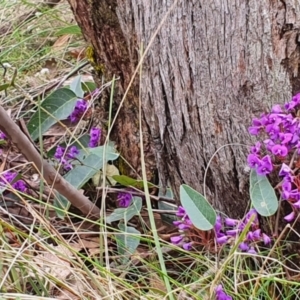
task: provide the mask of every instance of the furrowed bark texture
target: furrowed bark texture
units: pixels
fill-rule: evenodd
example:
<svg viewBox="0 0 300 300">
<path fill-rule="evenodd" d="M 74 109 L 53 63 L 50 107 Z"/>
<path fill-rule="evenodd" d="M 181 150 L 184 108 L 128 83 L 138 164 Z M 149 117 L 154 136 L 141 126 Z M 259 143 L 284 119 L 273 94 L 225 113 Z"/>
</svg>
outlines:
<svg viewBox="0 0 300 300">
<path fill-rule="evenodd" d="M 250 145 L 255 141 L 250 139 L 247 129 L 253 117 L 269 110 L 273 104 L 286 102 L 300 87 L 299 67 L 300 63 L 300 5 L 298 1 L 257 1 L 251 0 L 179 1 L 155 39 L 143 65 L 142 96 L 144 117 L 151 135 L 161 180 L 165 184 L 169 181 L 176 194 L 181 183 L 189 184 L 198 191 L 203 192 L 204 180 L 208 199 L 218 209 L 233 216 L 239 216 L 244 213 L 248 201 L 245 192 L 249 175 L 246 171 L 246 156 L 249 149 L 243 144 Z M 173 2 L 160 0 L 117 0 L 79 1 L 69 0 L 79 24 L 87 40 L 95 48 L 98 59 L 104 62 L 109 72 L 118 72 L 123 79 L 122 85 L 124 89 L 136 63 L 141 42 L 146 46 L 155 30 Z M 114 23 L 106 22 L 100 26 L 97 20 L 106 6 L 113 17 Z M 204 170 L 208 168 L 208 177 L 204 179 Z"/>
</svg>

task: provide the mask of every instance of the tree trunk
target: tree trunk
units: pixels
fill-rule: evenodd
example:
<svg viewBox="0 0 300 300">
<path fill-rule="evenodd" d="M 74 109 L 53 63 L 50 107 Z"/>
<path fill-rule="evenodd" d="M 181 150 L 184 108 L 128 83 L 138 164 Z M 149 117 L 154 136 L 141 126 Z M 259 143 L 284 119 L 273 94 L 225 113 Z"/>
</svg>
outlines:
<svg viewBox="0 0 300 300">
<path fill-rule="evenodd" d="M 144 118 L 144 132 L 151 134 L 145 138 L 147 159 L 151 161 L 152 149 L 155 156 L 160 179 L 165 186 L 169 182 L 177 197 L 180 183 L 186 183 L 202 193 L 205 184 L 206 196 L 215 208 L 234 217 L 241 216 L 249 203 L 246 190 L 249 175 L 246 169 L 246 156 L 253 141 L 250 137 L 247 130 L 252 118 L 268 111 L 273 104 L 287 102 L 295 91 L 300 90 L 300 2 L 291 0 L 283 1 L 278 0 L 256 1 L 251 0 L 229 1 L 179 0 L 168 16 L 146 56 L 143 66 L 141 87 Z M 122 96 L 137 65 L 140 50 L 142 43 L 145 49 L 158 26 L 172 5 L 173 1 L 153 0 L 69 0 L 77 21 L 87 41 L 93 50 L 93 58 L 95 69 L 104 72 L 106 79 L 111 79 L 113 73 L 121 78 L 118 84 L 118 97 Z M 137 128 L 137 113 L 139 80 L 136 79 L 114 130 L 114 137 L 118 142 L 121 153 L 139 171 L 139 142 Z M 203 173 L 208 170 L 206 178 Z"/>
</svg>

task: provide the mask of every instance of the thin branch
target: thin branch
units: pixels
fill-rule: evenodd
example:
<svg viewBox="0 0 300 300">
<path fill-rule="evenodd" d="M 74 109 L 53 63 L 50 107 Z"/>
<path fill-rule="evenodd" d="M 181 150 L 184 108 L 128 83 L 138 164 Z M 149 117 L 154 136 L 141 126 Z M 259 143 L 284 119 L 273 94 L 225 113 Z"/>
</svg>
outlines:
<svg viewBox="0 0 300 300">
<path fill-rule="evenodd" d="M 0 130 L 4 132 L 8 138 L 12 141 L 28 161 L 33 163 L 39 171 L 43 174 L 44 180 L 63 196 L 68 199 L 69 202 L 77 208 L 83 213 L 87 216 L 89 215 L 94 217 L 99 218 L 100 214 L 99 208 L 92 203 L 89 199 L 82 194 L 59 174 L 57 172 L 47 161 L 43 159 L 39 153 L 35 148 L 28 138 L 8 115 L 2 106 L 0 106 Z"/>
</svg>

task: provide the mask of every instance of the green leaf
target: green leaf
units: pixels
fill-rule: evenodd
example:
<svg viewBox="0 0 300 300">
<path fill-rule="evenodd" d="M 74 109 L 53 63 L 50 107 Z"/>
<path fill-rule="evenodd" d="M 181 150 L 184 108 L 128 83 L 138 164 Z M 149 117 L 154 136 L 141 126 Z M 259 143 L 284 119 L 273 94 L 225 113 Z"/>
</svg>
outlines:
<svg viewBox="0 0 300 300">
<path fill-rule="evenodd" d="M 82 98 L 84 96 L 84 92 L 82 88 L 81 81 L 81 76 L 79 75 L 75 77 L 73 81 L 72 81 L 70 85 L 70 89 L 75 93 L 78 98 Z"/>
<path fill-rule="evenodd" d="M 137 180 L 132 178 L 125 175 L 115 175 L 111 177 L 120 184 L 126 187 L 130 186 L 138 188 L 142 188 L 144 187 L 144 183 L 143 180 Z M 155 185 L 151 183 L 147 182 L 149 188 L 155 187 Z"/>
<path fill-rule="evenodd" d="M 125 263 L 129 261 L 130 257 L 136 250 L 140 242 L 141 234 L 140 232 L 133 227 L 128 227 L 123 224 L 119 224 L 118 226 L 120 230 L 124 232 L 125 233 L 116 234 L 116 237 L 118 252 L 119 255 L 122 256 L 122 262 Z"/>
<path fill-rule="evenodd" d="M 106 157 L 107 161 L 112 161 L 118 158 L 119 154 L 116 151 L 114 145 L 114 143 L 110 142 L 109 143 L 109 144 L 105 146 L 98 146 L 99 147 L 84 149 L 80 149 L 79 151 L 79 155 L 76 157 L 80 160 L 84 159 L 87 155 L 93 154 L 101 158 L 102 160 L 103 156 L 104 148 L 105 147 L 105 149 Z"/>
<path fill-rule="evenodd" d="M 108 160 L 112 160 L 118 157 L 118 153 L 111 153 L 107 151 L 105 158 L 105 162 L 103 162 L 103 156 L 99 156 L 93 153 L 89 153 L 81 162 L 80 164 L 75 165 L 73 169 L 71 170 L 64 176 L 65 180 L 72 184 L 75 188 L 79 189 L 90 179 L 103 167 L 103 163 L 107 163 Z M 58 217 L 64 218 L 65 213 L 68 209 L 70 205 L 69 201 L 62 195 L 58 195 L 54 202 L 54 206 L 60 209 L 56 210 Z M 58 210 L 62 209 L 63 211 Z"/>
<path fill-rule="evenodd" d="M 270 216 L 276 213 L 278 206 L 278 200 L 275 192 L 267 177 L 268 176 L 264 176 L 258 175 L 256 171 L 252 168 L 250 175 L 250 196 L 252 203 L 254 207 L 260 215 L 265 216 Z"/>
<path fill-rule="evenodd" d="M 7 90 L 7 88 L 11 86 L 11 84 L 7 84 L 9 83 L 1 85 L 0 86 L 0 91 Z"/>
<path fill-rule="evenodd" d="M 142 199 L 139 197 L 133 197 L 133 199 L 132 203 L 129 207 L 125 208 L 118 208 L 113 211 L 111 215 L 106 218 L 106 222 L 110 224 L 110 223 L 124 219 L 124 223 L 127 224 L 127 223 L 130 219 L 136 215 L 139 215 L 140 212 L 142 207 Z"/>
<path fill-rule="evenodd" d="M 59 36 L 68 34 L 72 34 L 77 35 L 81 34 L 81 30 L 79 26 L 77 25 L 72 25 L 61 29 L 58 31 L 57 31 L 56 35 Z"/>
<path fill-rule="evenodd" d="M 190 219 L 194 226 L 201 230 L 209 230 L 213 228 L 215 224 L 216 220 L 216 212 L 207 200 L 198 192 L 187 185 L 184 184 L 180 186 L 180 197 L 182 205 L 186 211 Z"/>
<path fill-rule="evenodd" d="M 53 125 L 59 120 L 65 119 L 71 114 L 74 109 L 77 99 L 76 95 L 70 90 L 65 88 L 63 88 L 55 91 L 48 96 L 41 104 L 40 112 L 37 110 L 30 120 L 27 126 L 30 134 L 33 140 L 36 140 L 39 136 L 39 128 L 41 128 L 41 133 L 44 133 Z"/>
<path fill-rule="evenodd" d="M 90 93 L 94 91 L 97 87 L 95 83 L 93 82 L 82 82 L 82 88 L 84 92 L 86 92 Z"/>
</svg>

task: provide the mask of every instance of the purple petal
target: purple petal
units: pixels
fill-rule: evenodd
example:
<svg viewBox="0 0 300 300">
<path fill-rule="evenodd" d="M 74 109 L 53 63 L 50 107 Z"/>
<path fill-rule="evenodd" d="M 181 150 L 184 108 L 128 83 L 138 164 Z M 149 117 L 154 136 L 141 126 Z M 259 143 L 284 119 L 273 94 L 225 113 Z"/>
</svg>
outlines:
<svg viewBox="0 0 300 300">
<path fill-rule="evenodd" d="M 228 226 L 234 226 L 238 224 L 239 220 L 230 218 L 226 218 L 225 220 L 225 224 Z"/>
<path fill-rule="evenodd" d="M 271 243 L 271 238 L 267 235 L 264 233 L 262 235 L 263 240 L 265 245 L 267 245 Z"/>
<path fill-rule="evenodd" d="M 261 229 L 256 229 L 258 230 L 253 231 L 253 238 L 255 239 L 259 239 L 261 234 Z"/>
<path fill-rule="evenodd" d="M 292 204 L 294 208 L 299 209 L 300 209 L 300 200 L 298 200 L 298 201 Z"/>
<path fill-rule="evenodd" d="M 284 217 L 284 219 L 288 222 L 290 222 L 294 220 L 295 216 L 295 212 L 293 210 L 291 213 Z"/>
<path fill-rule="evenodd" d="M 188 251 L 192 249 L 192 242 L 188 242 L 190 243 L 185 243 L 182 245 L 183 249 Z"/>
<path fill-rule="evenodd" d="M 170 240 L 173 244 L 177 245 L 183 240 L 183 236 L 174 236 L 170 238 Z"/>
<path fill-rule="evenodd" d="M 243 251 L 248 251 L 249 247 L 249 245 L 247 243 L 243 242 L 239 244 L 239 248 Z"/>
<path fill-rule="evenodd" d="M 176 211 L 176 216 L 180 217 L 184 217 L 186 214 L 186 213 L 185 209 L 181 206 L 179 206 L 177 212 Z"/>
<path fill-rule="evenodd" d="M 257 254 L 257 253 L 253 246 L 251 247 L 250 248 L 247 252 L 247 253 L 252 254 Z"/>
<path fill-rule="evenodd" d="M 238 235 L 239 231 L 238 229 L 232 229 L 234 230 L 230 230 L 226 231 L 226 233 L 229 237 L 230 236 L 234 237 Z"/>
<path fill-rule="evenodd" d="M 179 230 L 186 230 L 191 228 L 191 226 L 183 223 L 178 226 Z"/>
<path fill-rule="evenodd" d="M 225 234 L 224 236 L 218 237 L 216 239 L 217 243 L 221 245 L 224 244 L 226 244 L 228 240 L 228 238 Z"/>
<path fill-rule="evenodd" d="M 253 153 L 249 154 L 247 158 L 247 162 L 250 167 L 251 168 L 255 168 L 260 165 L 260 161 L 257 155 L 255 154 L 251 154 Z"/>
<path fill-rule="evenodd" d="M 291 173 L 292 171 L 289 166 L 284 163 L 282 163 L 282 166 L 279 172 L 279 176 L 285 176 Z"/>
<path fill-rule="evenodd" d="M 286 146 L 282 145 L 276 145 L 272 147 L 271 152 L 275 155 L 279 156 L 284 157 L 288 154 L 288 150 Z"/>
</svg>

